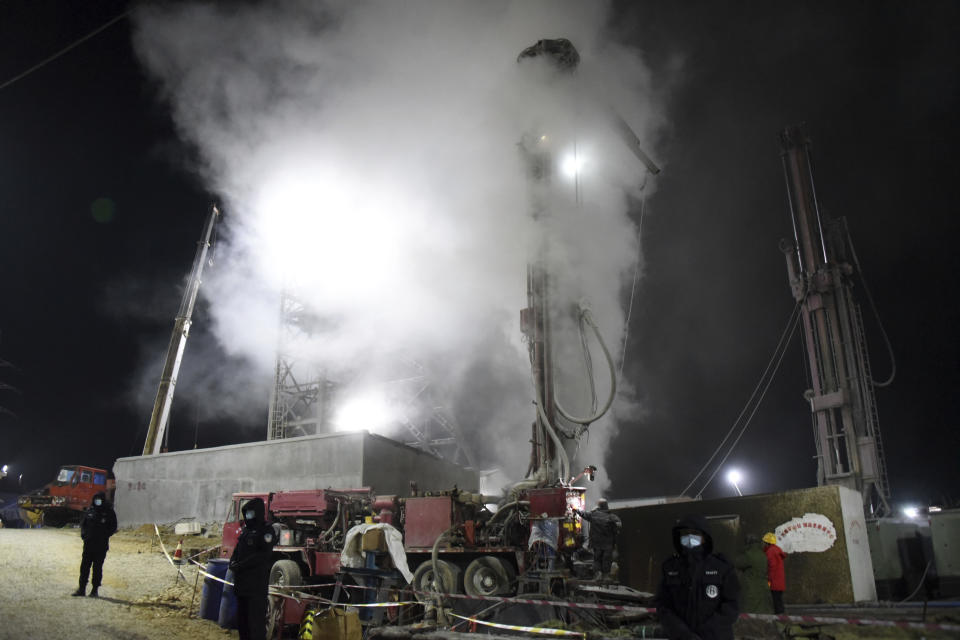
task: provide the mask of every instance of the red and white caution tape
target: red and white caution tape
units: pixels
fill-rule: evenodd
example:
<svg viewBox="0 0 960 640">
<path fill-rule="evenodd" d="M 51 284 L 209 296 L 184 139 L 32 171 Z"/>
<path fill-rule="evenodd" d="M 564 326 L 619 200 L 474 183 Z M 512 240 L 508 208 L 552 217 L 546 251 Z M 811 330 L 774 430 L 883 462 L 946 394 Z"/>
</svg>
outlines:
<svg viewBox="0 0 960 640">
<path fill-rule="evenodd" d="M 960 631 L 960 625 L 952 624 L 913 622 L 898 620 L 889 620 L 829 617 L 802 615 L 792 615 L 756 614 L 742 613 L 740 619 L 751 619 L 808 624 L 839 624 L 869 626 L 891 627 L 924 630 Z"/>
<path fill-rule="evenodd" d="M 182 571 L 167 551 L 164 545 L 157 525 L 154 524 L 155 531 L 162 551 L 163 553 L 170 563 L 170 564 L 176 568 L 179 576 L 187 580 Z"/>
<path fill-rule="evenodd" d="M 545 628 L 503 624 L 480 620 L 475 618 L 467 617 L 447 612 L 447 615 L 466 621 L 473 623 L 500 629 L 526 632 L 547 635 L 586 638 L 587 633 L 570 631 L 562 629 Z"/>
<path fill-rule="evenodd" d="M 222 546 L 221 543 L 213 546 L 196 553 L 185 559 L 187 560 L 191 560 L 202 555 L 207 553 Z"/>
<path fill-rule="evenodd" d="M 576 609 L 584 609 L 629 612 L 635 613 L 655 612 L 655 609 L 625 605 L 607 605 L 603 604 L 533 599 L 510 597 L 482 596 L 472 596 L 464 594 L 441 593 L 420 591 L 414 591 L 416 594 L 437 597 L 465 599 L 498 602 L 507 602 L 515 604 L 528 604 L 554 606 Z"/>
</svg>

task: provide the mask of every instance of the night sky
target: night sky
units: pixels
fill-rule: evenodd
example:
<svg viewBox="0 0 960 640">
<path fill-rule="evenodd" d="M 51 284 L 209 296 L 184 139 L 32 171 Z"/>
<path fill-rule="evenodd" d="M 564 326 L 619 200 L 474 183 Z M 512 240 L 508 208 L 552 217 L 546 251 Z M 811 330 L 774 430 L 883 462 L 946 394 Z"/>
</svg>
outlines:
<svg viewBox="0 0 960 640">
<path fill-rule="evenodd" d="M 787 125 L 804 123 L 813 143 L 814 175 L 821 207 L 832 216 L 846 216 L 857 253 L 896 356 L 896 380 L 876 393 L 894 503 L 960 501 L 958 393 L 960 357 L 955 277 L 959 271 L 956 203 L 960 6 L 953 2 L 615 2 L 610 35 L 640 49 L 667 101 L 668 128 L 652 154 L 664 166 L 642 220 L 644 267 L 630 324 L 625 372 L 635 380 L 645 414 L 633 424 L 623 424 L 608 465 L 614 498 L 676 494 L 686 485 L 726 433 L 759 379 L 793 306 L 778 240 L 791 232 L 776 133 Z M 12 466 L 3 490 L 40 487 L 68 462 L 105 466 L 142 449 L 152 396 L 144 402 L 139 373 L 152 365 L 154 383 L 205 217 L 216 198 L 196 175 L 193 151 L 179 140 L 169 112 L 132 52 L 130 20 L 126 18 L 0 91 L 0 361 L 0 381 L 18 390 L 1 390 L 0 434 L 0 463 Z M 814 445 L 799 338 L 794 340 L 759 411 L 727 464 L 744 470 L 743 490 L 754 494 L 815 484 Z M 89 3 L 13 1 L 0 4 L 0 85 L 133 7 L 127 1 Z M 170 440 L 173 450 L 263 439 L 267 395 L 261 411 L 242 416 L 198 416 L 189 404 L 175 404 Z M 199 305 L 184 361 L 181 386 L 199 372 L 233 365 L 204 326 L 205 304 Z M 874 376 L 885 379 L 891 366 L 876 319 L 860 290 Z M 732 489 L 718 476 L 704 496 L 729 495 Z"/>
</svg>

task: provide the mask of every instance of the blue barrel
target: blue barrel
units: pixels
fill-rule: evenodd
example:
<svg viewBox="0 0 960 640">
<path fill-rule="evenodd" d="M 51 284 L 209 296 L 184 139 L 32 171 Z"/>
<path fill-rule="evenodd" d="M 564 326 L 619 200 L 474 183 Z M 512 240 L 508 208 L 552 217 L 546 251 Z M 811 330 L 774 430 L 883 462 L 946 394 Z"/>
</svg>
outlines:
<svg viewBox="0 0 960 640">
<path fill-rule="evenodd" d="M 217 621 L 220 627 L 226 629 L 237 629 L 237 602 L 233 584 L 224 585 L 219 607 L 219 615 Z M 234 574 L 232 570 L 228 570 L 226 574 L 226 582 L 234 583 Z"/>
<path fill-rule="evenodd" d="M 202 592 L 200 607 L 200 617 L 212 621 L 218 620 L 224 583 L 205 576 Z M 207 573 L 222 579 L 226 577 L 230 560 L 225 558 L 210 559 L 205 569 Z"/>
</svg>

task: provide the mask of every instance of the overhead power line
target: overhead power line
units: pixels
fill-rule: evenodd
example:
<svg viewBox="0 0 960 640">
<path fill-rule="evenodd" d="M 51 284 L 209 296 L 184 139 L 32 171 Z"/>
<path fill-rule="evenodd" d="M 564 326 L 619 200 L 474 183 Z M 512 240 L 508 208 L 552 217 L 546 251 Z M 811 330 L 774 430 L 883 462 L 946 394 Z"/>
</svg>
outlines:
<svg viewBox="0 0 960 640">
<path fill-rule="evenodd" d="M 54 54 L 6 81 L 0 85 L 0 90 L 2 90 L 58 58 L 89 39 L 126 17 L 131 13 L 132 9 L 128 10 L 113 18 L 96 29 L 85 35 Z"/>
</svg>

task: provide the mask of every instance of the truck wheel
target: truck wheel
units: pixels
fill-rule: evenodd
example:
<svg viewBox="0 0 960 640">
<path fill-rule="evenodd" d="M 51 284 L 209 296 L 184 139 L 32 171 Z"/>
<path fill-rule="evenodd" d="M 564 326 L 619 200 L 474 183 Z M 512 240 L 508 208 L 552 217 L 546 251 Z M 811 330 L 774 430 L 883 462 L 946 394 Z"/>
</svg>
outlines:
<svg viewBox="0 0 960 640">
<path fill-rule="evenodd" d="M 466 594 L 473 596 L 501 596 L 512 595 L 515 590 L 515 572 L 510 564 L 495 556 L 482 556 L 475 559 L 467 566 L 464 576 L 464 590 Z"/>
<path fill-rule="evenodd" d="M 271 568 L 269 581 L 271 585 L 284 586 L 297 586 L 302 585 L 302 577 L 300 567 L 295 561 L 287 559 L 280 559 L 275 562 Z"/>
<path fill-rule="evenodd" d="M 434 574 L 431 560 L 427 560 L 420 564 L 414 573 L 413 584 L 416 590 L 422 592 L 429 592 L 437 589 L 444 593 L 460 593 L 460 568 L 451 563 L 443 560 L 436 561 L 439 575 L 438 585 L 434 586 Z"/>
</svg>

